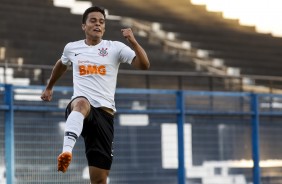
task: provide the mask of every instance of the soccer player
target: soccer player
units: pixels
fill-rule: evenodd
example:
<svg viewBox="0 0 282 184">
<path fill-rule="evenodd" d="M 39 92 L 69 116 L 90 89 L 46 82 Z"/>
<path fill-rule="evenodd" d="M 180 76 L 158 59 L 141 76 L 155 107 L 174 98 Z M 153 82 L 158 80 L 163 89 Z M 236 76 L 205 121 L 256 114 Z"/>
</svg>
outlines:
<svg viewBox="0 0 282 184">
<path fill-rule="evenodd" d="M 58 157 L 58 171 L 66 172 L 69 165 L 72 159 L 72 151 L 77 139 L 81 134 L 84 139 L 85 145 L 85 152 L 89 167 L 91 184 L 105 184 L 111 167 L 113 154 L 112 149 L 114 133 L 113 120 L 116 111 L 114 97 L 116 86 L 118 69 L 121 62 L 130 64 L 135 68 L 145 70 L 149 69 L 150 64 L 146 53 L 136 40 L 132 31 L 130 28 L 122 29 L 121 34 L 129 43 L 131 47 L 117 41 L 102 40 L 105 29 L 105 24 L 106 20 L 105 11 L 99 7 L 95 6 L 86 9 L 82 17 L 82 29 L 85 33 L 85 39 L 68 43 L 65 47 L 61 57 L 54 66 L 49 80 L 41 96 L 42 101 L 50 101 L 52 98 L 53 88 L 57 80 L 64 74 L 69 64 L 73 66 L 73 84 L 74 89 L 72 98 L 66 109 L 66 123 L 62 153 Z"/>
</svg>

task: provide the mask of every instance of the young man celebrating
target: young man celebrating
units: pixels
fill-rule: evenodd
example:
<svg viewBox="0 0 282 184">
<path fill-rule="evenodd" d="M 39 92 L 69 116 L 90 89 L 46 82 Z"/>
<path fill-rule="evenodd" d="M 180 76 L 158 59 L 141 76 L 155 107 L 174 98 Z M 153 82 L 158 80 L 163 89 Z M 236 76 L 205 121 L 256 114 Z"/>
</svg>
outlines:
<svg viewBox="0 0 282 184">
<path fill-rule="evenodd" d="M 130 44 L 131 48 L 120 42 L 116 41 L 103 40 L 102 38 L 105 31 L 105 13 L 102 8 L 95 6 L 87 9 L 84 13 L 82 19 L 82 29 L 85 33 L 85 39 L 78 41 L 68 43 L 65 47 L 61 58 L 56 63 L 53 69 L 48 83 L 41 96 L 42 101 L 50 101 L 52 98 L 53 88 L 56 82 L 64 73 L 67 69 L 68 64 L 73 66 L 73 79 L 74 91 L 71 101 L 66 109 L 66 122 L 64 140 L 62 153 L 58 157 L 58 171 L 66 172 L 69 165 L 72 159 L 72 150 L 78 137 L 82 135 L 84 139 L 86 157 L 88 162 L 91 184 L 106 184 L 107 177 L 112 163 L 112 148 L 114 133 L 113 118 L 114 120 L 115 106 L 114 97 L 116 88 L 117 76 L 118 70 L 120 63 L 127 63 L 138 69 L 145 70 L 149 68 L 150 64 L 146 53 L 136 40 L 130 28 L 122 29 L 121 33 Z"/>
</svg>

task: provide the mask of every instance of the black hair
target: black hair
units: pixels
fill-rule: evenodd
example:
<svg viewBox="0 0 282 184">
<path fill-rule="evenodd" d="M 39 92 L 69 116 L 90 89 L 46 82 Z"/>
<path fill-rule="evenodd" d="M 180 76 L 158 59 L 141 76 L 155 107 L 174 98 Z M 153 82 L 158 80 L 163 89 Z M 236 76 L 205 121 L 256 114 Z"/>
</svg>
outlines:
<svg viewBox="0 0 282 184">
<path fill-rule="evenodd" d="M 105 12 L 104 8 L 98 6 L 94 6 L 92 7 L 91 7 L 85 10 L 85 12 L 83 14 L 82 19 L 82 23 L 85 24 L 86 22 L 87 17 L 89 13 L 95 12 L 99 12 L 103 14 L 104 18 L 106 18 Z"/>
</svg>

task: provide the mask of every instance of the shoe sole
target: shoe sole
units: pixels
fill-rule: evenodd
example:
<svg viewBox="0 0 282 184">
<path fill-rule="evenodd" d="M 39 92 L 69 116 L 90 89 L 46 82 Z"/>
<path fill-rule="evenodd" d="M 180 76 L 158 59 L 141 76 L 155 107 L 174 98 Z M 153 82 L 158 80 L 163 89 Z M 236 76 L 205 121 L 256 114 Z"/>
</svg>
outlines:
<svg viewBox="0 0 282 184">
<path fill-rule="evenodd" d="M 64 173 L 68 170 L 67 169 L 71 162 L 72 156 L 72 154 L 68 152 L 63 152 L 65 153 L 61 153 L 58 157 L 58 171 L 60 171 Z"/>
</svg>

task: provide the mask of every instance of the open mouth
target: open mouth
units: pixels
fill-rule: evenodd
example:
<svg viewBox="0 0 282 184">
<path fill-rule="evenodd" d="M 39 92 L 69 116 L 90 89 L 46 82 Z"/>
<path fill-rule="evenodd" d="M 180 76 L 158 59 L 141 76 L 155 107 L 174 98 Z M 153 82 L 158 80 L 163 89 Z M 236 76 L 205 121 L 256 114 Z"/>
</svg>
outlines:
<svg viewBox="0 0 282 184">
<path fill-rule="evenodd" d="M 92 31 L 96 32 L 100 32 L 102 31 L 98 28 L 97 28 Z"/>
</svg>

